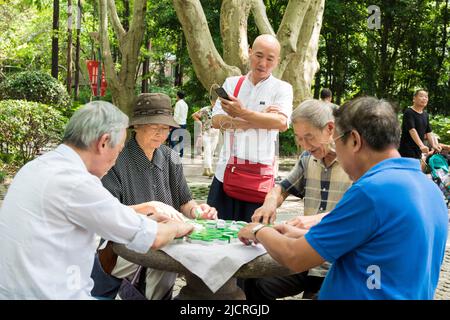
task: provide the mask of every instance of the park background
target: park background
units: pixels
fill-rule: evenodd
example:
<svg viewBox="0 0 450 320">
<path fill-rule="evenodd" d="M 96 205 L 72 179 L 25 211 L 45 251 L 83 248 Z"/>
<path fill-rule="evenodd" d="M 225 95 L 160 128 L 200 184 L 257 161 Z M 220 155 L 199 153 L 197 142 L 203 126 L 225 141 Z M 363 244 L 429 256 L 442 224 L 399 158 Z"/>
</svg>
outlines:
<svg viewBox="0 0 450 320">
<path fill-rule="evenodd" d="M 433 130 L 443 143 L 450 144 L 450 116 L 449 1 L 389 0 L 378 1 L 340 0 L 206 0 L 117 0 L 82 1 L 75 0 L 0 0 L 0 182 L 13 175 L 19 167 L 59 141 L 66 121 L 76 109 L 90 100 L 100 99 L 113 102 L 129 115 L 135 95 L 144 92 L 166 92 L 175 101 L 175 92 L 181 89 L 187 93 L 186 100 L 189 106 L 188 129 L 193 133 L 191 114 L 208 103 L 208 90 L 213 83 L 221 84 L 226 76 L 242 74 L 248 72 L 248 47 L 259 33 L 271 33 L 277 36 L 282 46 L 280 66 L 274 73 L 294 86 L 294 106 L 310 97 L 318 98 L 320 88 L 331 88 L 334 103 L 341 104 L 355 96 L 370 95 L 391 100 L 397 107 L 400 119 L 404 109 L 411 105 L 413 92 L 420 87 L 429 90 L 428 108 Z M 104 97 L 93 96 L 86 61 L 100 59 L 105 69 L 107 87 Z M 279 156 L 293 156 L 298 152 L 291 129 L 279 135 Z"/>
</svg>

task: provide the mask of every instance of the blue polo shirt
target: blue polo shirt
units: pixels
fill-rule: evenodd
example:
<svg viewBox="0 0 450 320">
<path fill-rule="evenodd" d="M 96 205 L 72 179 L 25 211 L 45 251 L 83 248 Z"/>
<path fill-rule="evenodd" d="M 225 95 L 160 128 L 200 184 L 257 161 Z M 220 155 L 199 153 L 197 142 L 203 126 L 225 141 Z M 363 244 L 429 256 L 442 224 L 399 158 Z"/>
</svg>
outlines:
<svg viewBox="0 0 450 320">
<path fill-rule="evenodd" d="M 307 242 L 325 259 L 333 264 L 320 290 L 319 299 L 432 299 L 437 285 L 446 245 L 448 225 L 448 212 L 442 194 L 436 185 L 420 171 L 419 160 L 407 158 L 390 158 L 379 163 L 366 172 L 345 194 L 334 210 L 305 235 Z"/>
</svg>

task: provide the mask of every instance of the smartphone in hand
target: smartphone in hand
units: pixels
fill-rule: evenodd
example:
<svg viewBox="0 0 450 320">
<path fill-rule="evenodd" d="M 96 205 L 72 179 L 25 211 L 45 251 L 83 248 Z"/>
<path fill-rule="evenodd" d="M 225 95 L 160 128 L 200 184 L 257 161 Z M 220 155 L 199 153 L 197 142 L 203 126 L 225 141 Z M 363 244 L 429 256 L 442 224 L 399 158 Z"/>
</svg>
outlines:
<svg viewBox="0 0 450 320">
<path fill-rule="evenodd" d="M 223 98 L 224 99 L 228 100 L 232 101 L 231 100 L 228 95 L 226 91 L 222 88 L 224 87 L 218 87 L 220 88 L 216 88 L 215 90 L 219 97 Z"/>
</svg>

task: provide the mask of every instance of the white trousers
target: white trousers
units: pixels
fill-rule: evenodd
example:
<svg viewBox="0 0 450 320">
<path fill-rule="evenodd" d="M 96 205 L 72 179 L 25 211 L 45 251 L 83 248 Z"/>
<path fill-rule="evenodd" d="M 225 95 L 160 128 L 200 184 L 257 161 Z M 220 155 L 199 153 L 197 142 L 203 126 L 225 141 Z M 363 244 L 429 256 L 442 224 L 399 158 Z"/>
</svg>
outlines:
<svg viewBox="0 0 450 320">
<path fill-rule="evenodd" d="M 204 150 L 203 159 L 203 167 L 206 168 L 212 169 L 212 158 L 218 142 L 220 129 L 211 128 L 210 129 L 205 131 L 202 136 L 203 140 L 203 146 Z"/>
</svg>

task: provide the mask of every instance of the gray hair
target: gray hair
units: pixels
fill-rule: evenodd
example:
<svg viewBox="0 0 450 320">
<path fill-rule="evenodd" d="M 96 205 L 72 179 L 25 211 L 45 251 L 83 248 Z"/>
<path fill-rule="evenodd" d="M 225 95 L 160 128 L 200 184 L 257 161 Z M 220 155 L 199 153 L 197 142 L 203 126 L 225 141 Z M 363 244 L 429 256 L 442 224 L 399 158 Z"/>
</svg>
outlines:
<svg viewBox="0 0 450 320">
<path fill-rule="evenodd" d="M 378 151 L 383 151 L 391 147 L 398 148 L 400 140 L 400 127 L 396 112 L 392 104 L 385 100 L 372 97 L 360 97 L 347 102 L 338 109 L 334 111 L 337 132 L 344 135 L 342 141 L 346 141 L 351 130 L 356 130 L 373 150 Z"/>
<path fill-rule="evenodd" d="M 329 121 L 334 121 L 333 112 L 333 105 L 329 103 L 322 101 L 314 99 L 310 99 L 303 102 L 294 110 L 291 116 L 291 122 L 294 123 L 301 119 L 308 122 L 315 127 L 319 129 L 323 129 Z"/>
<path fill-rule="evenodd" d="M 122 137 L 121 134 L 122 130 L 127 128 L 129 123 L 128 115 L 126 115 L 111 103 L 104 101 L 93 101 L 88 103 L 76 111 L 70 119 L 66 127 L 63 139 L 63 143 L 68 143 L 83 150 L 88 149 L 91 144 L 99 139 L 104 134 L 110 134 L 110 146 L 113 147 L 117 145 Z"/>
</svg>

